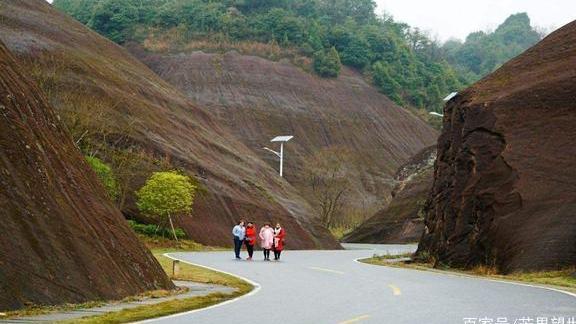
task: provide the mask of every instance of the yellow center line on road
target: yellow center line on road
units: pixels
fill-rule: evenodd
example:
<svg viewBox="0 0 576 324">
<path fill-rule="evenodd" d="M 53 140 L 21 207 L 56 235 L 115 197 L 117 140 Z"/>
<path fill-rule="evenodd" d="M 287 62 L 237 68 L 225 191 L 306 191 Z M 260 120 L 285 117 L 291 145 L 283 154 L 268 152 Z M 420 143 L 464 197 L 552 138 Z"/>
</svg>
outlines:
<svg viewBox="0 0 576 324">
<path fill-rule="evenodd" d="M 345 273 L 340 271 L 329 269 L 317 267 L 309 267 L 309 269 L 320 271 L 329 272 L 339 274 L 343 274 Z"/>
<path fill-rule="evenodd" d="M 397 296 L 401 295 L 402 294 L 400 288 L 399 288 L 394 285 L 390 284 L 391 285 L 387 285 L 392 289 L 394 295 Z"/>
<path fill-rule="evenodd" d="M 340 324 L 350 324 L 359 322 L 366 319 L 370 318 L 370 316 L 368 315 L 363 315 L 356 317 L 349 320 L 344 321 L 339 323 Z"/>
</svg>

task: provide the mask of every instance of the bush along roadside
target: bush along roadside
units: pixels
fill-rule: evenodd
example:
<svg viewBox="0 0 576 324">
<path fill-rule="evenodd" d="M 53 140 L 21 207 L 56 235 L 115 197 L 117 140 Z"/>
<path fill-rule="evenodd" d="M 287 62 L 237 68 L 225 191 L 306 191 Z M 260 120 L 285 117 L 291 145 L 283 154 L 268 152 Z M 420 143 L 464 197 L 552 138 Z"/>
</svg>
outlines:
<svg viewBox="0 0 576 324">
<path fill-rule="evenodd" d="M 136 233 L 144 235 L 150 237 L 160 237 L 169 239 L 173 239 L 173 234 L 171 229 L 164 228 L 158 225 L 152 224 L 145 224 L 139 223 L 133 220 L 128 220 L 129 225 Z M 178 239 L 182 239 L 186 238 L 185 232 L 180 228 L 175 228 L 175 234 Z"/>
</svg>

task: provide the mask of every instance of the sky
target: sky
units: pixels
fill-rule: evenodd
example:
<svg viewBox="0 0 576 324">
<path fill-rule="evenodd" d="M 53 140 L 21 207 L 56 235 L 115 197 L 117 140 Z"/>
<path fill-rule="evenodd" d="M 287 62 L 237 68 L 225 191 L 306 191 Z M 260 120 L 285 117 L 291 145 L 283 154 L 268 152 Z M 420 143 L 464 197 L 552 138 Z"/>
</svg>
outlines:
<svg viewBox="0 0 576 324">
<path fill-rule="evenodd" d="M 519 12 L 527 12 L 532 21 L 532 25 L 540 27 L 550 32 L 576 19 L 576 0 L 440 0 L 374 0 L 378 3 L 377 13 L 380 14 L 385 11 L 397 20 L 419 28 L 428 32 L 433 36 L 443 41 L 453 38 L 464 40 L 469 33 L 481 30 L 493 30 L 510 15 Z"/>
<path fill-rule="evenodd" d="M 433 36 L 443 41 L 453 38 L 464 40 L 469 33 L 481 30 L 493 30 L 510 15 L 519 12 L 527 12 L 534 26 L 541 27 L 550 32 L 576 19 L 576 0 L 440 0 L 376 0 L 378 7 L 376 13 L 380 14 L 384 11 L 393 16 L 395 20 L 400 21 L 429 32 Z"/>
</svg>

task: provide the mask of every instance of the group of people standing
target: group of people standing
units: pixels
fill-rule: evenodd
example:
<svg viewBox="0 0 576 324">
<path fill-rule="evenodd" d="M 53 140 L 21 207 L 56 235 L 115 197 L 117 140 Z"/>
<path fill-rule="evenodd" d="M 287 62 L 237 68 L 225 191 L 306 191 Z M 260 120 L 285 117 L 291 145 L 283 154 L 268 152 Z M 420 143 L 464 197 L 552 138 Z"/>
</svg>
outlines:
<svg viewBox="0 0 576 324">
<path fill-rule="evenodd" d="M 243 245 L 245 245 L 248 253 L 248 257 L 247 260 L 252 260 L 255 245 L 258 237 L 260 240 L 260 245 L 263 251 L 264 257 L 264 261 L 270 261 L 270 252 L 273 251 L 274 255 L 274 260 L 278 261 L 284 248 L 284 240 L 286 233 L 278 222 L 275 227 L 272 227 L 270 223 L 265 223 L 263 227 L 260 230 L 258 236 L 256 235 L 257 231 L 255 224 L 252 222 L 245 222 L 244 220 L 240 220 L 237 225 L 233 228 L 232 233 L 234 237 L 234 250 L 236 259 L 241 259 L 240 254 Z"/>
</svg>

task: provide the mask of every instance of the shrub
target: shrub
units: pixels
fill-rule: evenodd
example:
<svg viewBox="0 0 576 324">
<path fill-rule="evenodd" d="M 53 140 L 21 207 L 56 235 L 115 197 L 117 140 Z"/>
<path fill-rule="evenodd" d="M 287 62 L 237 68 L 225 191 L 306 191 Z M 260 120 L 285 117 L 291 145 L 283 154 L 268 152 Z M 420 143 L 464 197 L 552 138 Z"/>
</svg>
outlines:
<svg viewBox="0 0 576 324">
<path fill-rule="evenodd" d="M 316 52 L 314 56 L 314 60 L 313 65 L 315 70 L 317 74 L 323 77 L 329 77 L 333 78 L 338 76 L 340 72 L 341 64 L 338 52 L 333 46 L 331 49 L 327 51 L 323 50 Z"/>
<path fill-rule="evenodd" d="M 106 164 L 102 161 L 96 157 L 86 156 L 86 159 L 88 163 L 97 175 L 101 182 L 104 186 L 106 190 L 109 197 L 114 200 L 118 197 L 119 193 L 119 189 L 118 184 L 114 175 L 111 168 Z"/>
<path fill-rule="evenodd" d="M 162 228 L 157 225 L 151 224 L 142 224 L 137 222 L 133 220 L 128 220 L 129 226 L 137 233 L 151 237 L 157 236 L 170 238 L 173 234 L 169 229 Z M 175 228 L 175 233 L 177 238 L 181 239 L 186 237 L 185 232 L 180 228 Z"/>
</svg>

